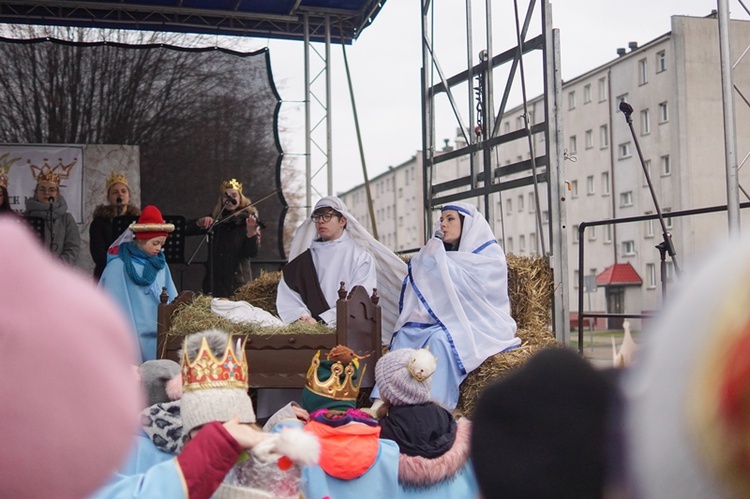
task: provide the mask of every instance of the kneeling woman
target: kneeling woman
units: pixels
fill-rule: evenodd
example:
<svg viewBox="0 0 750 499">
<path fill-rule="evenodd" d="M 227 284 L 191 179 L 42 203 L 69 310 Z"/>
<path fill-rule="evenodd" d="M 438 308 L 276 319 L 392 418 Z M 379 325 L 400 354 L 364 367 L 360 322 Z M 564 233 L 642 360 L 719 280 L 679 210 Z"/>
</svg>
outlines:
<svg viewBox="0 0 750 499">
<path fill-rule="evenodd" d="M 177 292 L 162 250 L 169 233 L 174 231 L 174 225 L 165 223 L 161 213 L 155 206 L 149 205 L 144 208 L 136 224 L 129 227 L 135 238 L 131 241 L 115 243 L 110 250 L 109 259 L 98 285 L 109 292 L 120 305 L 132 322 L 134 329 L 137 333 L 141 356 L 137 363 L 155 359 L 157 355 L 157 313 L 162 287 L 166 287 L 170 302 L 176 297 Z"/>
<path fill-rule="evenodd" d="M 516 325 L 510 314 L 510 305 L 507 288 L 507 266 L 504 253 L 487 222 L 474 206 L 459 202 L 443 206 L 437 233 L 410 262 L 408 274 L 402 289 L 401 310 L 390 348 L 428 348 L 438 359 L 439 368 L 432 383 L 432 399 L 450 411 L 457 406 L 460 385 L 467 375 L 492 355 L 517 347 L 522 342 L 515 336 Z"/>
</svg>

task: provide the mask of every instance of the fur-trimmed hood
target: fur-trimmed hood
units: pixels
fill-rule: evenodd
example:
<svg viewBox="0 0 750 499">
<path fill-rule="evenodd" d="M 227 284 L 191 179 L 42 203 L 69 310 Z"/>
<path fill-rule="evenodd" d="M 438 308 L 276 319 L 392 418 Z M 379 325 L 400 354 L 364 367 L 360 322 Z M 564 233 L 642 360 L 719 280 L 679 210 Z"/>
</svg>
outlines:
<svg viewBox="0 0 750 499">
<path fill-rule="evenodd" d="M 453 478 L 463 467 L 469 458 L 472 423 L 467 418 L 462 418 L 458 421 L 455 441 L 450 450 L 436 458 L 432 459 L 416 456 L 408 456 L 400 453 L 399 462 L 398 481 L 403 484 L 421 487 L 426 487 L 447 479 Z"/>
</svg>

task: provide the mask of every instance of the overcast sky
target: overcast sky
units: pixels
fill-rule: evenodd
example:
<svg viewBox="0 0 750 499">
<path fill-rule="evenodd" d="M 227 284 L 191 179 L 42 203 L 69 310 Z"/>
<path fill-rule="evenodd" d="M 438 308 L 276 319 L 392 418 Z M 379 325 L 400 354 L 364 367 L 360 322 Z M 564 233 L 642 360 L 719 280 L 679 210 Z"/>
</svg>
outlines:
<svg viewBox="0 0 750 499">
<path fill-rule="evenodd" d="M 370 178 L 410 159 L 421 147 L 421 113 L 420 109 L 421 27 L 420 2 L 401 0 L 387 0 L 378 17 L 347 50 L 362 134 L 364 150 Z M 616 57 L 616 49 L 634 41 L 641 45 L 669 31 L 671 15 L 705 16 L 718 7 L 715 0 L 557 0 L 552 2 L 554 27 L 560 29 L 563 79 L 571 79 Z M 281 136 L 288 155 L 304 153 L 304 114 L 302 105 L 304 86 L 302 43 L 253 39 L 251 47 L 269 46 L 274 78 L 285 103 L 282 107 L 282 125 L 287 129 Z M 347 190 L 362 182 L 363 178 L 346 79 L 341 47 L 333 46 L 331 61 L 333 88 L 332 100 L 334 193 Z M 441 2 L 435 14 L 435 52 L 445 73 L 452 75 L 466 68 L 466 31 L 462 13 L 464 2 Z M 515 30 L 512 0 L 492 1 L 494 25 L 493 52 L 499 53 L 512 47 Z M 456 125 L 451 116 L 437 128 L 437 141 L 454 138 Z M 534 87 L 535 67 L 542 64 L 528 62 L 529 98 L 538 95 L 540 91 Z M 733 18 L 749 19 L 737 0 L 728 0 Z M 476 23 L 483 22 L 483 1 L 476 1 L 473 13 Z M 477 26 L 474 45 L 475 53 L 484 45 L 481 26 Z M 530 31 L 532 37 L 540 31 L 538 21 Z M 519 0 L 520 8 L 524 10 L 527 0 Z M 317 189 L 326 189 L 323 181 Z M 305 164 L 300 156 L 300 168 Z M 518 99 L 510 105 L 521 104 Z M 321 164 L 313 164 L 314 171 Z"/>
</svg>

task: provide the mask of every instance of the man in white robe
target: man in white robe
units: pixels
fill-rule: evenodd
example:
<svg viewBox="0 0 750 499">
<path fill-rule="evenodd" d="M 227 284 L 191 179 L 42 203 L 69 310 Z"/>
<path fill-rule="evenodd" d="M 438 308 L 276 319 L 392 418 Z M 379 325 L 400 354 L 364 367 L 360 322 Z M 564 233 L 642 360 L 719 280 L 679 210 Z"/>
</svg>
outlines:
<svg viewBox="0 0 750 499">
<path fill-rule="evenodd" d="M 335 327 L 337 294 L 342 280 L 349 292 L 355 285 L 362 285 L 370 295 L 376 287 L 381 300 L 384 345 L 388 343 L 398 314 L 398 299 L 402 280 L 406 274 L 406 264 L 391 251 L 373 238 L 351 214 L 344 203 L 336 197 L 330 196 L 321 199 L 316 205 L 311 219 L 304 221 L 295 235 L 290 254 L 290 261 L 284 269 L 284 276 L 278 285 L 276 306 L 280 318 L 285 322 L 290 323 L 299 320 L 310 322 L 321 320 L 331 327 Z M 306 282 L 301 274 L 313 271 L 316 282 Z M 316 296 L 316 284 L 322 296 Z"/>
</svg>

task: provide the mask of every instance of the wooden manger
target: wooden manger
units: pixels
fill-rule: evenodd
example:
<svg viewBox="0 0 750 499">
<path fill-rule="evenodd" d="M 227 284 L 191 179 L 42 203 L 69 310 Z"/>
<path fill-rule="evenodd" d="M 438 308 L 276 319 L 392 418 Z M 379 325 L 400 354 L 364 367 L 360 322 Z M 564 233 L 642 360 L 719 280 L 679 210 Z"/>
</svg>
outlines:
<svg viewBox="0 0 750 499">
<path fill-rule="evenodd" d="M 318 350 L 327 351 L 339 344 L 346 345 L 360 355 L 370 355 L 361 361 L 366 366 L 361 387 L 370 388 L 374 385 L 374 367 L 381 354 L 381 312 L 376 289 L 370 297 L 362 286 L 355 286 L 348 294 L 342 281 L 337 302 L 337 323 L 335 329 L 317 327 L 318 332 L 291 332 L 282 328 L 248 327 L 247 331 L 230 330 L 231 334 L 247 337 L 246 348 L 249 370 L 249 381 L 251 388 L 303 388 L 307 371 L 314 355 Z M 166 292 L 161 294 L 161 303 L 158 307 L 157 330 L 158 337 L 157 354 L 159 358 L 167 358 L 179 362 L 178 352 L 182 347 L 185 335 L 201 330 L 174 331 L 172 326 L 175 318 L 195 302 L 197 297 L 192 291 L 185 291 L 169 304 Z"/>
</svg>

